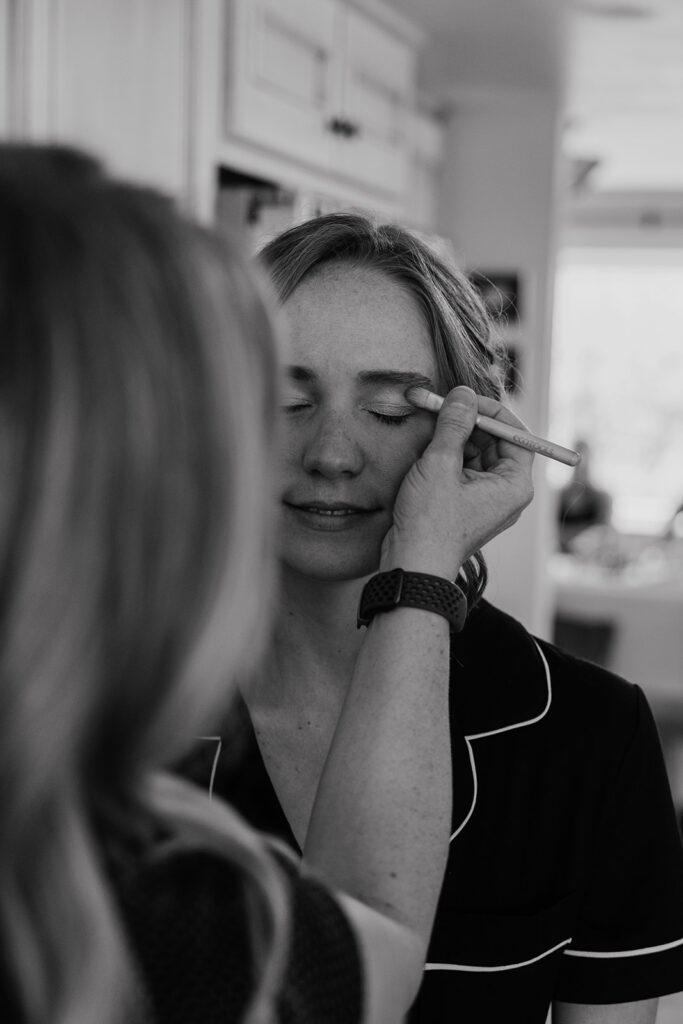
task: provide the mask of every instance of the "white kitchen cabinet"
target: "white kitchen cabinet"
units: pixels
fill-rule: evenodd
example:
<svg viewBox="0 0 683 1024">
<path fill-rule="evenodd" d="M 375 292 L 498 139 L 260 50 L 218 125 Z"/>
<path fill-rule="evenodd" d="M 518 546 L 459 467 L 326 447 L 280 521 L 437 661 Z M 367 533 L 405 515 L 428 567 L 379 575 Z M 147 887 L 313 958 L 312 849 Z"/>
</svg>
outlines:
<svg viewBox="0 0 683 1024">
<path fill-rule="evenodd" d="M 198 149 L 207 158 L 208 145 L 204 141 L 207 112 L 198 105 L 199 96 L 211 107 L 197 73 L 212 58 L 206 44 L 209 25 L 217 48 L 220 0 L 14 0 L 15 16 L 12 28 L 12 49 L 14 57 L 13 135 L 39 141 L 53 141 L 80 146 L 100 157 L 113 172 L 156 186 L 180 199 L 196 213 L 208 205 L 209 198 L 199 199 L 199 177 L 205 190 L 207 177 L 198 164 Z M 217 58 L 214 71 L 216 92 L 212 145 L 218 132 L 219 71 Z"/>
<path fill-rule="evenodd" d="M 396 196 L 405 194 L 409 176 L 408 126 L 414 102 L 418 35 L 408 38 L 373 15 L 371 4 L 365 10 L 345 0 L 232 0 L 227 26 L 226 134 L 256 145 L 260 149 L 335 178 L 345 179 L 367 188 Z"/>
<path fill-rule="evenodd" d="M 213 219 L 219 166 L 296 191 L 331 196 L 339 204 L 373 211 L 387 218 L 405 219 L 416 200 L 412 133 L 417 55 L 423 34 L 382 0 L 0 0 L 0 136 L 76 144 L 95 153 L 116 173 L 163 189 L 204 220 Z"/>
</svg>

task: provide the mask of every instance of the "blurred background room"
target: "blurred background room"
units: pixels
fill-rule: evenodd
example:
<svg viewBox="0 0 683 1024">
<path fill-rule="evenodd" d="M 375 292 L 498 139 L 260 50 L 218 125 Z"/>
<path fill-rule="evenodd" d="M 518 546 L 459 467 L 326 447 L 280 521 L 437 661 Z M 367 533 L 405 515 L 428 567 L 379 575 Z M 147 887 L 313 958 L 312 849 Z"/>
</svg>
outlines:
<svg viewBox="0 0 683 1024">
<path fill-rule="evenodd" d="M 483 291 L 509 356 L 509 402 L 534 432 L 585 452 L 579 473 L 539 457 L 535 471 L 537 498 L 515 528 L 489 545 L 490 598 L 533 630 L 611 668 L 644 688 L 659 724 L 676 804 L 683 810 L 683 0 L 0 0 L 0 133 L 2 137 L 73 142 L 96 152 L 115 171 L 162 188 L 199 218 L 238 235 L 250 253 L 281 228 L 319 212 L 352 208 L 415 227 L 454 256 Z M 663 999 L 659 1021 L 683 1020 L 683 1008 Z"/>
</svg>

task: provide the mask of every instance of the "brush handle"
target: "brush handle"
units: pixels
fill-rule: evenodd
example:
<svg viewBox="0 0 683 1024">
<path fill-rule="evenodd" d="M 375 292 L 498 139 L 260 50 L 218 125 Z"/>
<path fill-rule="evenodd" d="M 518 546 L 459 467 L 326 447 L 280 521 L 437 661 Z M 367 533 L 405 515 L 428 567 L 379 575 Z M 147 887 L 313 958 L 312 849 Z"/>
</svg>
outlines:
<svg viewBox="0 0 683 1024">
<path fill-rule="evenodd" d="M 476 425 L 482 430 L 496 437 L 510 442 L 570 466 L 576 466 L 580 460 L 579 453 L 536 435 L 495 419 L 479 414 L 476 419 Z M 437 413 L 441 408 L 445 399 L 423 388 L 412 388 L 406 393 L 409 400 L 422 408 Z"/>
<path fill-rule="evenodd" d="M 559 445 L 554 442 L 495 419 L 484 416 L 479 414 L 476 419 L 477 426 L 484 431 L 494 436 L 553 459 L 570 466 L 576 466 L 580 460 L 580 456 L 578 452 Z"/>
</svg>

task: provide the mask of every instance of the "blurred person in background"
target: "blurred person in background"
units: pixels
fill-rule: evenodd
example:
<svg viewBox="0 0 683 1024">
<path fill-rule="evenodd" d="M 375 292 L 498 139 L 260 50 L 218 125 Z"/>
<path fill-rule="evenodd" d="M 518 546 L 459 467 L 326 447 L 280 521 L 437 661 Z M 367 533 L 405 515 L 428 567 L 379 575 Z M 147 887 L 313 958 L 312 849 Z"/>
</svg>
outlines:
<svg viewBox="0 0 683 1024">
<path fill-rule="evenodd" d="M 559 490 L 557 509 L 557 520 L 560 552 L 571 553 L 574 549 L 574 541 L 584 531 L 595 526 L 610 526 L 612 514 L 612 497 L 607 491 L 598 487 L 592 479 L 591 446 L 586 439 L 578 439 L 573 447 L 582 457 L 573 470 L 569 482 Z"/>
<path fill-rule="evenodd" d="M 664 531 L 665 539 L 674 540 L 678 540 L 683 539 L 683 500 L 676 507 Z"/>
<path fill-rule="evenodd" d="M 274 411 L 280 404 L 278 356 L 268 304 L 252 272 L 219 239 L 182 218 L 162 196 L 107 178 L 90 158 L 72 150 L 0 146 L 0 456 L 2 460 L 0 612 L 0 1019 L 15 1024 L 195 1024 L 397 1021 L 417 991 L 446 858 L 451 797 L 446 671 L 449 627 L 443 615 L 409 608 L 381 617 L 367 630 L 343 711 L 336 721 L 301 857 L 247 825 L 234 809 L 166 771 L 232 703 L 237 680 L 251 677 L 267 651 L 276 593 L 273 545 Z M 456 544 L 460 559 L 515 517 L 530 495 L 529 457 L 511 460 L 495 505 L 488 500 L 488 475 L 465 487 L 462 450 L 474 424 L 474 401 L 455 392 L 445 406 L 427 456 L 404 492 L 402 542 L 417 566 L 429 555 L 434 534 Z M 462 502 L 477 510 L 480 527 L 458 547 L 445 515 Z"/>
</svg>

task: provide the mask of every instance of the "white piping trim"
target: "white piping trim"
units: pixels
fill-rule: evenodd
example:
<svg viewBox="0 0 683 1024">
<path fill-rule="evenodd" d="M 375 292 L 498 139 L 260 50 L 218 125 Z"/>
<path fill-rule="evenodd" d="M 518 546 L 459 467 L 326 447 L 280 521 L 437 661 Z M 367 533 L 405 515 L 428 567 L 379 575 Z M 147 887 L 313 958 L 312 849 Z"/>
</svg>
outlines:
<svg viewBox="0 0 683 1024">
<path fill-rule="evenodd" d="M 559 949 L 572 941 L 571 937 L 562 941 L 553 947 L 534 957 L 522 962 L 512 964 L 497 966 L 482 966 L 451 964 L 436 964 L 429 963 L 425 964 L 424 970 L 438 970 L 472 972 L 497 972 L 521 968 L 534 963 L 550 955 Z"/>
<path fill-rule="evenodd" d="M 208 790 L 209 799 L 212 799 L 216 772 L 217 771 L 218 761 L 222 746 L 222 736 L 199 736 L 198 739 L 203 740 L 213 741 L 217 742 L 217 748 L 213 760 L 211 773 Z"/>
<path fill-rule="evenodd" d="M 633 950 L 607 952 L 587 951 L 568 949 L 564 951 L 565 955 L 589 958 L 606 959 L 639 956 L 660 952 L 683 945 L 683 938 L 667 943 L 655 946 L 641 948 Z"/>
<path fill-rule="evenodd" d="M 465 741 L 468 750 L 473 780 L 473 796 L 471 805 L 467 814 L 459 826 L 451 836 L 449 842 L 451 842 L 455 839 L 465 826 L 473 813 L 477 799 L 478 785 L 478 780 L 474 758 L 473 750 L 470 741 L 469 737 L 465 736 Z"/>
<path fill-rule="evenodd" d="M 538 643 L 533 640 L 540 656 L 545 670 L 548 694 L 546 706 L 540 714 L 531 719 L 493 730 L 476 734 L 471 734 L 464 737 L 468 750 L 471 765 L 473 780 L 473 797 L 469 811 L 459 826 L 450 837 L 450 843 L 454 840 L 465 826 L 473 814 L 477 798 L 478 788 L 478 782 L 475 761 L 471 741 L 495 735 L 534 724 L 541 720 L 547 713 L 550 708 L 552 701 L 551 675 L 547 661 Z"/>
<path fill-rule="evenodd" d="M 533 718 L 526 721 L 516 723 L 487 732 L 483 732 L 478 734 L 472 734 L 465 738 L 471 740 L 478 739 L 502 733 L 534 724 L 542 719 L 547 713 L 551 705 L 552 701 L 551 679 L 549 667 L 546 659 L 540 647 L 537 642 L 533 640 L 540 656 L 544 667 L 548 692 L 548 697 L 546 705 L 542 712 Z"/>
</svg>

